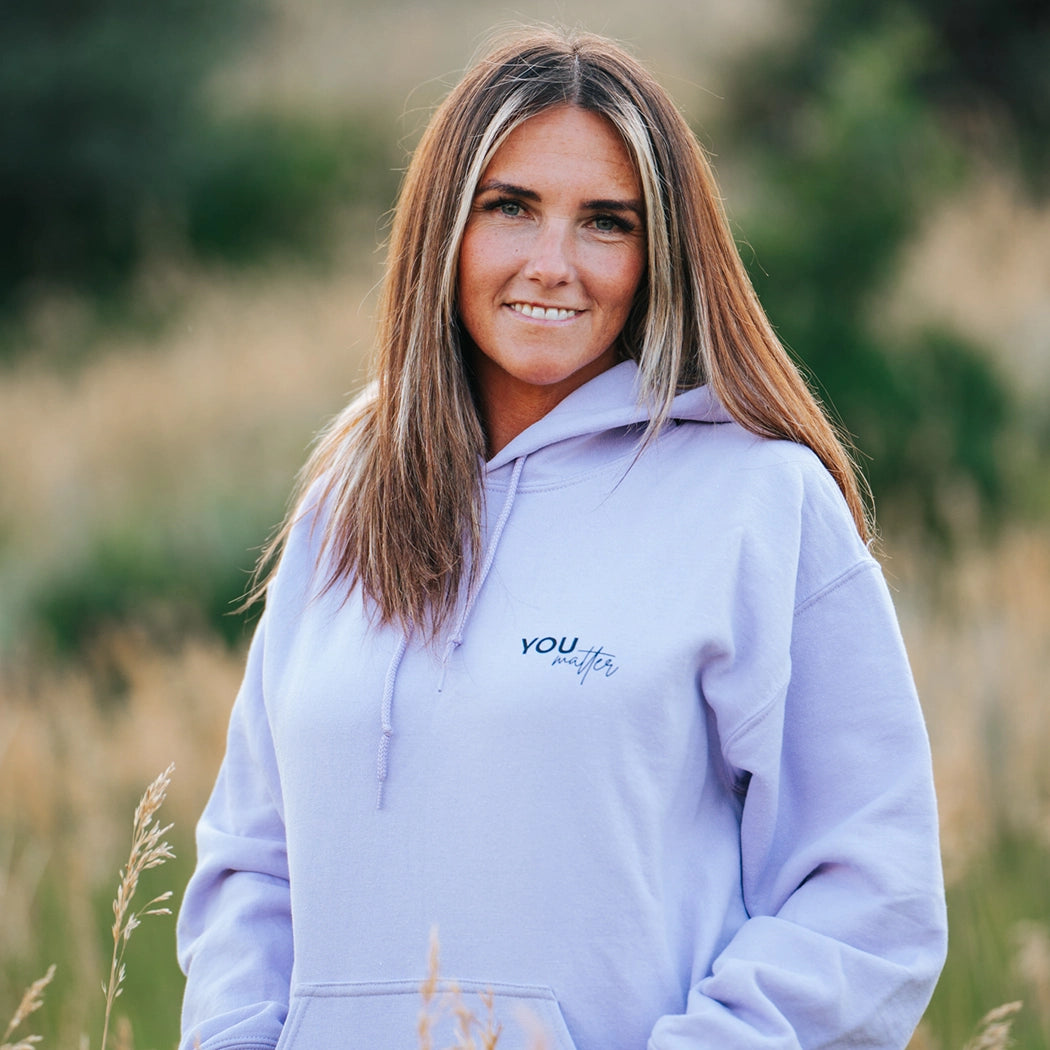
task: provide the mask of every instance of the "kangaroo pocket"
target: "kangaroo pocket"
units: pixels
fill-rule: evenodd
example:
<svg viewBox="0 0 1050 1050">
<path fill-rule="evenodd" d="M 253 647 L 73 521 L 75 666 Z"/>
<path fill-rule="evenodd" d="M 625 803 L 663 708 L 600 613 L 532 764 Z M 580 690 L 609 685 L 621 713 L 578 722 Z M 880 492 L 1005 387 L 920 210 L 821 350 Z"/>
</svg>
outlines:
<svg viewBox="0 0 1050 1050">
<path fill-rule="evenodd" d="M 422 981 L 395 981 L 387 982 L 314 984 L 296 987 L 277 1050 L 416 1050 L 420 1045 L 420 1019 L 423 1008 Z M 469 982 L 441 983 L 427 1009 L 430 1047 L 450 1047 L 456 1044 L 457 1026 L 466 1015 L 461 1006 L 475 1019 L 470 1034 L 476 1046 L 485 1046 L 482 1035 L 488 1024 L 499 1026 L 498 1050 L 532 1050 L 538 1046 L 550 1050 L 576 1050 L 555 997 L 548 987 Z"/>
</svg>

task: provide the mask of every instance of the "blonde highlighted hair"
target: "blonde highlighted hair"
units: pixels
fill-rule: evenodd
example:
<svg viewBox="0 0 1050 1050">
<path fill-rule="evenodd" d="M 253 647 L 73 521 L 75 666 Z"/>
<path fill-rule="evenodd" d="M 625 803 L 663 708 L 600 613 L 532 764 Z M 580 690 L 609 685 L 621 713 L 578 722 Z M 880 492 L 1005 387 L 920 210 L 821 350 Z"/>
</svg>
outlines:
<svg viewBox="0 0 1050 1050">
<path fill-rule="evenodd" d="M 378 321 L 374 385 L 335 419 L 315 448 L 300 477 L 299 499 L 316 484 L 327 507 L 323 541 L 328 586 L 360 587 L 381 620 L 437 636 L 452 614 L 480 559 L 482 504 L 480 465 L 486 442 L 467 369 L 467 343 L 457 313 L 458 250 L 477 185 L 494 152 L 518 125 L 549 108 L 570 105 L 600 114 L 618 130 L 636 166 L 645 201 L 648 267 L 620 340 L 621 353 L 639 364 L 643 396 L 650 407 L 649 437 L 664 424 L 676 393 L 708 382 L 731 416 L 753 433 L 809 445 L 836 479 L 863 538 L 870 536 L 864 491 L 850 455 L 771 327 L 755 295 L 731 234 L 711 168 L 698 142 L 670 98 L 641 64 L 618 45 L 599 36 L 543 30 L 525 30 L 496 46 L 473 66 L 436 111 L 410 161 L 394 215 Z M 272 566 L 301 508 L 291 514 L 261 560 L 255 597 L 264 592 L 266 566 Z"/>
</svg>

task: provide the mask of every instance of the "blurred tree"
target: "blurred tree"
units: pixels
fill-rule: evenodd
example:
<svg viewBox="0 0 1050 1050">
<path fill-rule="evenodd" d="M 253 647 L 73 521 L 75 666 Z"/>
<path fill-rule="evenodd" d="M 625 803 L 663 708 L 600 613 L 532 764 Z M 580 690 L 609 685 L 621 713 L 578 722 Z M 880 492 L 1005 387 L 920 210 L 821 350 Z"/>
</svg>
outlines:
<svg viewBox="0 0 1050 1050">
<path fill-rule="evenodd" d="M 883 322 L 889 283 L 904 247 L 924 214 L 965 177 L 976 148 L 989 149 L 989 111 L 1004 115 L 991 125 L 1003 156 L 1035 158 L 1048 140 L 1048 62 L 1015 66 L 1017 54 L 1050 53 L 1050 21 L 1046 4 L 929 1 L 812 0 L 797 35 L 779 50 L 748 59 L 737 72 L 731 116 L 740 170 L 754 181 L 753 206 L 746 222 L 753 250 L 750 268 L 759 294 L 786 342 L 795 349 L 866 456 L 867 472 L 879 502 L 918 521 L 927 533 L 947 540 L 959 519 L 958 504 L 980 507 L 989 522 L 1005 507 L 1008 485 L 999 452 L 1011 419 L 1011 395 L 989 356 L 956 333 L 942 330 L 901 333 Z M 989 44 L 983 56 L 976 45 L 983 33 Z M 1034 189 L 1040 185 L 1036 167 L 1030 169 Z"/>
<path fill-rule="evenodd" d="M 200 119 L 202 79 L 238 36 L 251 30 L 252 12 L 242 0 L 219 3 L 200 0 L 8 0 L 0 40 L 0 234 L 6 247 L 0 258 L 0 297 L 7 300 L 23 281 L 60 281 L 100 289 L 125 276 L 139 255 L 143 222 L 150 209 L 171 208 L 185 174 L 194 124 Z"/>
<path fill-rule="evenodd" d="M 1044 192 L 1050 187 L 1050 4 L 1041 0 L 911 0 L 917 14 L 922 17 L 936 46 L 936 59 L 917 78 L 917 86 L 943 114 L 953 119 L 956 132 L 980 149 L 1018 150 L 1020 161 L 1036 190 Z"/>
<path fill-rule="evenodd" d="M 323 123 L 254 114 L 215 118 L 204 95 L 207 79 L 217 65 L 249 42 L 264 20 L 263 0 L 7 0 L 0 37 L 0 258 L 0 310 L 14 307 L 25 287 L 60 284 L 93 293 L 116 290 L 132 274 L 157 230 L 183 238 L 192 251 L 244 259 L 263 248 L 290 244 L 300 249 L 317 242 L 332 204 L 365 189 L 385 205 L 390 196 L 388 145 L 366 120 Z"/>
</svg>

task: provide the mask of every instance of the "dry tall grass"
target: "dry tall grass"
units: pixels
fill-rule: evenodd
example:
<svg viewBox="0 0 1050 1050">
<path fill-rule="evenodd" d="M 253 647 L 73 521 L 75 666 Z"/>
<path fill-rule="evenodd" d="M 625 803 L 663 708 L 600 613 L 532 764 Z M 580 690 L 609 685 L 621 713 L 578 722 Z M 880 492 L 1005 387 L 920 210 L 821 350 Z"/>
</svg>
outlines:
<svg viewBox="0 0 1050 1050">
<path fill-rule="evenodd" d="M 428 973 L 420 989 L 421 1006 L 417 1028 L 418 1050 L 434 1050 L 433 1038 L 435 1025 L 443 1015 L 450 1013 L 455 1019 L 454 1043 L 450 1050 L 496 1050 L 502 1028 L 495 1020 L 492 995 L 483 995 L 484 1016 L 480 1018 L 465 1002 L 458 987 L 454 982 L 442 990 L 439 944 L 436 930 L 432 930 L 428 955 Z M 540 1046 L 534 1050 L 545 1050 Z"/>
<path fill-rule="evenodd" d="M 125 953 L 132 934 L 146 916 L 171 915 L 171 909 L 164 904 L 172 898 L 172 891 L 165 891 L 155 896 L 145 905 L 132 909 L 142 873 L 157 867 L 174 858 L 173 850 L 163 838 L 174 826 L 169 823 L 163 827 L 155 817 L 166 796 L 175 765 L 170 765 L 148 787 L 134 813 L 132 842 L 128 862 L 120 872 L 117 892 L 112 904 L 114 920 L 111 930 L 113 942 L 109 973 L 102 986 L 106 1001 L 100 1048 L 107 1050 L 109 1029 L 115 1000 L 122 994 L 126 977 Z"/>
<path fill-rule="evenodd" d="M 1000 1006 L 987 1013 L 981 1020 L 973 1037 L 968 1041 L 963 1050 L 1005 1050 L 1010 1044 L 1010 1037 L 1014 1019 L 1023 1006 L 1022 1002 L 1014 1001 Z"/>
<path fill-rule="evenodd" d="M 143 784 L 173 759 L 181 768 L 165 807 L 178 827 L 179 852 L 191 863 L 193 826 L 206 798 L 223 747 L 228 710 L 240 676 L 241 657 L 216 642 L 191 638 L 179 652 L 164 652 L 131 633 L 106 640 L 129 683 L 128 702 L 117 708 L 100 707 L 91 670 L 84 667 L 56 669 L 17 680 L 0 675 L 0 966 L 0 1004 L 13 1000 L 17 989 L 61 950 L 61 989 L 53 993 L 49 1019 L 53 1045 L 76 1047 L 81 1032 L 92 1028 L 98 1009 L 98 989 L 104 980 L 117 992 L 104 947 L 98 907 L 122 850 L 128 813 Z M 144 872 L 131 861 L 123 874 L 133 878 Z M 164 930 L 165 953 L 171 954 L 171 930 Z M 110 917 L 124 929 L 129 915 Z"/>
<path fill-rule="evenodd" d="M 170 847 L 162 837 L 173 828 L 171 824 L 162 827 L 155 817 L 165 799 L 174 767 L 170 765 L 147 788 L 135 809 L 131 847 L 127 865 L 120 871 L 117 892 L 112 904 L 114 919 L 112 930 L 113 945 L 108 979 L 101 984 L 105 1002 L 99 1050 L 108 1050 L 110 1025 L 114 1020 L 113 1010 L 117 999 L 122 993 L 126 976 L 124 957 L 130 938 L 145 916 L 170 915 L 172 911 L 163 904 L 173 896 L 170 891 L 159 894 L 146 904 L 133 909 L 140 878 L 144 872 L 158 867 L 174 857 Z M 46 973 L 27 988 L 4 1034 L 0 1050 L 31 1050 L 42 1041 L 39 1035 L 23 1035 L 14 1045 L 6 1042 L 30 1015 L 42 1007 L 44 990 L 54 978 L 57 967 L 51 963 Z M 124 1017 L 117 1020 L 116 1050 L 132 1050 L 130 1026 Z M 91 1041 L 82 1032 L 77 1042 L 82 1050 L 88 1050 Z"/>
<path fill-rule="evenodd" d="M 0 1046 L 0 1050 L 32 1050 L 33 1046 L 40 1041 L 40 1037 L 33 1034 L 22 1036 L 13 1045 L 8 1041 L 32 1013 L 42 1007 L 44 990 L 54 977 L 56 967 L 52 964 L 44 975 L 35 981 L 28 987 L 14 1013 L 2 1037 L 4 1041 Z"/>
<path fill-rule="evenodd" d="M 103 975 L 97 925 L 89 904 L 107 880 L 124 835 L 123 816 L 139 784 L 173 758 L 181 770 L 167 807 L 185 843 L 212 782 L 223 749 L 227 714 L 239 680 L 243 655 L 206 638 L 188 638 L 177 652 L 158 649 L 148 638 L 129 630 L 106 638 L 107 661 L 119 667 L 128 684 L 126 697 L 117 707 L 100 706 L 90 667 L 43 670 L 22 678 L 0 677 L 0 885 L 5 906 L 0 913 L 0 973 L 21 975 L 0 986 L 0 1002 L 12 1001 L 41 962 L 33 953 L 42 899 L 59 887 L 68 921 L 65 931 L 74 975 L 63 992 L 67 1035 L 81 1031 Z M 942 815 L 946 869 L 955 883 L 991 847 L 1007 822 L 1016 832 L 1050 842 L 1050 724 L 1044 715 L 1050 666 L 1047 625 L 1050 614 L 1050 535 L 1018 530 L 992 549 L 970 552 L 954 569 L 948 596 L 924 593 L 900 557 L 891 562 L 906 637 L 929 721 Z M 1000 931 L 1004 957 L 1013 959 L 1012 987 L 1042 1017 L 1050 1016 L 1050 939 L 1043 915 Z"/>
<path fill-rule="evenodd" d="M 25 604 L 37 586 L 87 557 L 92 537 L 136 523 L 143 529 L 171 520 L 192 522 L 199 509 L 240 489 L 281 507 L 312 435 L 360 382 L 372 329 L 369 293 L 374 278 L 369 251 L 324 275 L 285 272 L 247 279 L 223 273 L 171 273 L 162 279 L 177 286 L 185 305 L 177 321 L 160 335 L 130 333 L 110 338 L 77 367 L 55 369 L 49 350 L 85 336 L 74 317 L 40 339 L 40 354 L 0 376 L 0 417 L 4 422 L 4 439 L 0 444 L 0 519 L 6 548 L 0 549 L 0 648 L 16 639 Z"/>
<path fill-rule="evenodd" d="M 1050 688 L 1050 530 L 1014 529 L 993 546 L 970 549 L 932 583 L 923 580 L 924 568 L 904 554 L 888 563 L 890 575 L 899 573 L 898 598 L 904 632 L 930 730 L 937 779 L 946 870 L 950 881 L 964 873 L 970 861 L 986 850 L 995 837 L 1007 831 L 1050 845 L 1050 725 L 1045 717 Z"/>
</svg>

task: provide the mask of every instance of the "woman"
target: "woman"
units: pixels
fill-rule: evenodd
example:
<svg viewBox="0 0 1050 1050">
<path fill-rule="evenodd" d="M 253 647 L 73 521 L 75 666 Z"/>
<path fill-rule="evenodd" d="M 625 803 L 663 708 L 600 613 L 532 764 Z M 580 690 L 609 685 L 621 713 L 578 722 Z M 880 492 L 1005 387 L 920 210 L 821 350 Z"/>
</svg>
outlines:
<svg viewBox="0 0 1050 1050">
<path fill-rule="evenodd" d="M 512 40 L 474 66 L 435 115 L 408 170 L 395 218 L 379 326 L 376 383 L 335 422 L 309 461 L 296 511 L 284 528 L 215 791 L 198 828 L 199 862 L 180 915 L 180 958 L 187 975 L 184 1048 L 404 1048 L 413 1044 L 428 930 L 438 926 L 445 968 L 466 991 L 491 989 L 505 1050 L 525 1045 L 515 1008 L 526 1003 L 557 1050 L 682 1050 L 830 1046 L 904 1047 L 925 1006 L 944 957 L 944 910 L 927 739 L 887 589 L 868 550 L 864 506 L 849 458 L 771 330 L 743 272 L 705 159 L 676 109 L 643 68 L 607 40 L 542 32 Z"/>
</svg>

